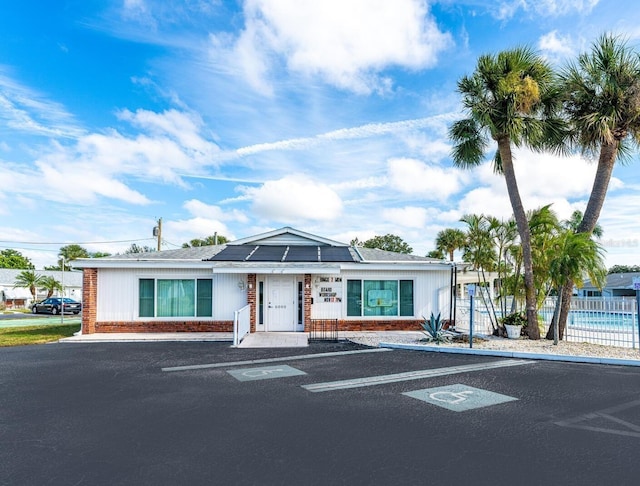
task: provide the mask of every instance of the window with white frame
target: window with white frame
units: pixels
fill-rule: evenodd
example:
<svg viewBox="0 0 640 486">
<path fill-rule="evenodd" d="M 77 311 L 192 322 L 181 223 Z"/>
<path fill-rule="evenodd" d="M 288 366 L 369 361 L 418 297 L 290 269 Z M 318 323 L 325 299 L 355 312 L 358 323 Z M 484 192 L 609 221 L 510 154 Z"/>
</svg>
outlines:
<svg viewBox="0 0 640 486">
<path fill-rule="evenodd" d="M 139 279 L 139 317 L 212 317 L 212 279 L 164 279 L 143 278 Z"/>
<path fill-rule="evenodd" d="M 413 280 L 355 280 L 349 279 L 347 283 L 347 316 L 414 316 Z"/>
</svg>

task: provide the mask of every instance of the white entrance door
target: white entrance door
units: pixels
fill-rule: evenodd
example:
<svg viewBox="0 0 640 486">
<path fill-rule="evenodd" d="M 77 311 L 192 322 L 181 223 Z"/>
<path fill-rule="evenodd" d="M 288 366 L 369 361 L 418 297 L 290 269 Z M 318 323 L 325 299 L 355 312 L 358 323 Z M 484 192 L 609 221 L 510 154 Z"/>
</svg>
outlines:
<svg viewBox="0 0 640 486">
<path fill-rule="evenodd" d="M 296 330 L 296 324 L 295 319 L 296 315 L 295 288 L 295 280 L 293 276 L 270 276 L 267 281 L 268 289 L 266 307 L 266 331 L 286 331 L 291 332 Z"/>
</svg>

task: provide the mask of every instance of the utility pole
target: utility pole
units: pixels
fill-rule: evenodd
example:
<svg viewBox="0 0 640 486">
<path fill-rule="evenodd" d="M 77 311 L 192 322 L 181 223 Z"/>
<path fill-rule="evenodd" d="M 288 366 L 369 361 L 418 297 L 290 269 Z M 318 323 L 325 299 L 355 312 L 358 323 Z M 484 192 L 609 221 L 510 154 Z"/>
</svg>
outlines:
<svg viewBox="0 0 640 486">
<path fill-rule="evenodd" d="M 157 222 L 158 223 L 156 227 L 154 227 L 153 232 L 153 236 L 157 236 L 157 251 L 161 251 L 162 231 L 162 218 L 159 218 Z"/>
</svg>

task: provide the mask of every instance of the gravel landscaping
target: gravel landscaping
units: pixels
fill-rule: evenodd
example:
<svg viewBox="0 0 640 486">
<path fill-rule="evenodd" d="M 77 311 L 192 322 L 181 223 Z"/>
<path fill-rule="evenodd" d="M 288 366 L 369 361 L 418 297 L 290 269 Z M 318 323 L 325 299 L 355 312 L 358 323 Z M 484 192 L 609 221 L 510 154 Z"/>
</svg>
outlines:
<svg viewBox="0 0 640 486">
<path fill-rule="evenodd" d="M 490 336 L 474 337 L 473 349 L 485 349 L 526 352 L 542 354 L 550 354 L 607 358 L 627 359 L 640 360 L 640 350 L 638 349 L 609 346 L 579 342 L 571 342 L 561 341 L 555 346 L 551 340 L 542 339 L 535 341 L 526 338 L 512 339 Z M 364 332 L 351 334 L 348 338 L 351 342 L 377 347 L 382 342 L 408 344 L 422 344 L 432 346 L 436 344 L 421 341 L 425 336 L 420 332 L 405 332 L 371 333 Z M 466 342 L 453 342 L 439 345 L 445 347 L 469 348 L 468 337 Z"/>
</svg>

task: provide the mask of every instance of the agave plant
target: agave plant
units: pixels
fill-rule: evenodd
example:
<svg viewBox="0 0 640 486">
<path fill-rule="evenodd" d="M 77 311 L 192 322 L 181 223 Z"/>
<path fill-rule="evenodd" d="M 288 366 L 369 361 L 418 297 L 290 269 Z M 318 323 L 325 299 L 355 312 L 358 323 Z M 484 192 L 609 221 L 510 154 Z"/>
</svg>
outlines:
<svg viewBox="0 0 640 486">
<path fill-rule="evenodd" d="M 436 317 L 432 312 L 429 319 L 428 319 L 423 316 L 423 321 L 421 324 L 423 333 L 427 336 L 424 340 L 430 342 L 435 342 L 436 344 L 445 343 L 450 341 L 450 333 L 444 330 L 444 322 L 441 318 L 440 312 Z"/>
</svg>

